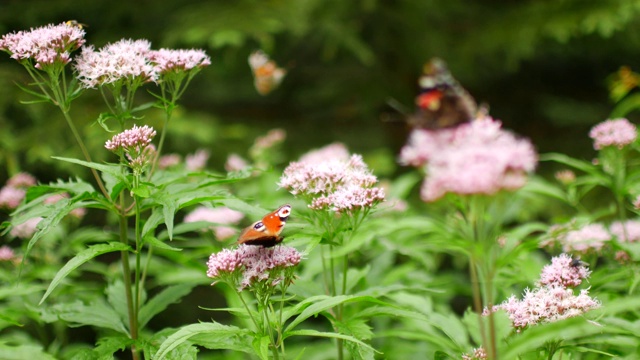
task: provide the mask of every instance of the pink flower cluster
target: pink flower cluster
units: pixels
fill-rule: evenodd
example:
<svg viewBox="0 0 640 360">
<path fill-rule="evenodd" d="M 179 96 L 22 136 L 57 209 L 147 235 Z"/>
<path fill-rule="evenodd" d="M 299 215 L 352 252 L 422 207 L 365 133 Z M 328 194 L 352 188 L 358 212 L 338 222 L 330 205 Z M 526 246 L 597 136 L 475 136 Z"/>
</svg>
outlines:
<svg viewBox="0 0 640 360">
<path fill-rule="evenodd" d="M 151 127 L 145 125 L 141 127 L 134 125 L 133 128 L 124 131 L 114 136 L 105 143 L 105 147 L 109 150 L 116 152 L 123 149 L 126 152 L 133 151 L 140 152 L 150 144 L 152 139 L 156 135 L 156 131 Z"/>
<path fill-rule="evenodd" d="M 552 247 L 556 244 L 560 245 L 563 252 L 585 254 L 592 252 L 599 252 L 612 238 L 611 234 L 602 224 L 598 223 L 588 224 L 580 227 L 573 222 L 562 225 L 554 225 L 549 230 L 545 240 L 541 242 L 541 247 Z"/>
<path fill-rule="evenodd" d="M 25 173 L 18 173 L 10 178 L 7 182 L 5 186 L 0 189 L 0 207 L 8 209 L 13 209 L 17 208 L 25 197 L 27 188 L 36 185 L 36 180 L 32 175 Z"/>
<path fill-rule="evenodd" d="M 343 152 L 344 146 L 329 145 L 329 147 L 313 152 L 302 157 L 300 161 L 290 163 L 280 180 L 279 186 L 286 189 L 294 195 L 299 195 L 311 199 L 310 208 L 318 210 L 323 209 L 329 209 L 339 212 L 371 207 L 384 200 L 384 189 L 374 187 L 378 179 L 371 173 L 361 156 L 356 154 L 349 156 L 347 152 Z"/>
<path fill-rule="evenodd" d="M 70 53 L 84 44 L 85 31 L 78 27 L 68 25 L 63 23 L 58 25 L 51 24 L 26 31 L 20 31 L 16 33 L 4 34 L 0 40 L 0 49 L 10 54 L 12 58 L 22 62 L 24 60 L 31 60 L 35 62 L 35 68 L 43 70 L 48 66 L 59 64 L 64 65 L 71 61 Z"/>
<path fill-rule="evenodd" d="M 417 129 L 412 132 L 407 145 L 401 150 L 399 163 L 424 168 L 427 174 L 421 190 L 421 196 L 424 201 L 435 201 L 449 192 L 463 195 L 478 194 L 493 194 L 501 190 L 516 190 L 526 183 L 527 173 L 533 171 L 537 162 L 537 155 L 531 143 L 525 139 L 520 139 L 511 133 L 501 129 L 501 123 L 489 117 L 484 117 L 454 128 L 434 130 Z"/>
<path fill-rule="evenodd" d="M 637 127 L 626 119 L 622 118 L 620 119 L 611 119 L 598 124 L 591 129 L 589 135 L 594 141 L 594 148 L 597 150 L 610 146 L 614 146 L 621 148 L 634 142 L 637 137 Z"/>
<path fill-rule="evenodd" d="M 204 149 L 198 149 L 195 153 L 187 155 L 185 158 L 185 166 L 187 170 L 192 171 L 199 171 L 205 168 L 210 155 L 209 151 Z"/>
<path fill-rule="evenodd" d="M 484 360 L 488 359 L 488 355 L 485 349 L 481 347 L 479 348 L 475 348 L 473 349 L 473 353 L 472 355 L 468 354 L 463 354 L 461 358 L 463 360 Z"/>
<path fill-rule="evenodd" d="M 225 207 L 209 208 L 201 205 L 185 216 L 184 221 L 186 223 L 197 222 L 202 221 L 217 224 L 208 228 L 215 232 L 215 235 L 218 240 L 222 241 L 234 236 L 237 232 L 236 228 L 225 225 L 235 225 L 244 217 L 243 213 Z"/>
<path fill-rule="evenodd" d="M 23 239 L 27 239 L 31 238 L 36 231 L 37 230 L 37 226 L 43 218 L 41 217 L 36 217 L 28 220 L 21 224 L 14 225 L 11 229 L 10 235 L 14 237 L 18 237 Z"/>
<path fill-rule="evenodd" d="M 628 220 L 624 222 L 617 221 L 612 223 L 609 227 L 611 234 L 615 236 L 620 242 L 628 242 L 626 243 L 639 242 L 640 240 L 640 220 Z"/>
<path fill-rule="evenodd" d="M 203 50 L 195 49 L 186 50 L 182 49 L 175 50 L 162 48 L 163 49 L 150 51 L 148 54 L 149 61 L 153 64 L 155 72 L 162 75 L 166 73 L 188 71 L 207 66 L 211 64 L 211 60 L 210 59 Z"/>
<path fill-rule="evenodd" d="M 0 261 L 10 261 L 14 259 L 16 255 L 12 248 L 6 245 L 4 245 L 0 247 Z"/>
<path fill-rule="evenodd" d="M 225 249 L 211 255 L 207 264 L 208 268 L 207 275 L 208 277 L 221 279 L 222 277 L 236 273 L 242 277 L 238 282 L 239 290 L 247 288 L 255 283 L 268 281 L 270 285 L 274 286 L 278 283 L 283 280 L 281 270 L 293 267 L 299 264 L 301 260 L 301 254 L 294 248 L 282 245 L 269 248 L 258 246 L 244 245 L 244 244 L 233 250 Z"/>
<path fill-rule="evenodd" d="M 587 290 L 581 290 L 578 296 L 570 288 L 579 284 L 590 275 L 590 271 L 581 263 L 576 265 L 569 255 L 563 254 L 552 259 L 552 264 L 544 267 L 537 288 L 531 290 L 527 288 L 521 301 L 514 295 L 501 304 L 495 306 L 490 310 L 486 308 L 484 314 L 501 310 L 506 311 L 514 327 L 518 332 L 527 327 L 543 322 L 552 322 L 581 315 L 586 312 L 600 307 L 600 302 L 590 297 Z"/>
<path fill-rule="evenodd" d="M 108 44 L 96 52 L 93 46 L 84 47 L 76 61 L 75 68 L 78 74 L 78 78 L 85 88 L 94 88 L 106 84 L 111 84 L 124 79 L 131 81 L 137 80 L 141 83 L 152 82 L 156 81 L 157 75 L 147 56 L 150 51 L 150 42 L 146 40 L 136 40 L 124 39 L 117 42 Z"/>
<path fill-rule="evenodd" d="M 552 263 L 543 267 L 538 284 L 540 286 L 552 286 L 575 287 L 580 285 L 582 281 L 590 276 L 591 271 L 581 262 L 564 253 L 556 257 L 552 258 Z"/>
</svg>

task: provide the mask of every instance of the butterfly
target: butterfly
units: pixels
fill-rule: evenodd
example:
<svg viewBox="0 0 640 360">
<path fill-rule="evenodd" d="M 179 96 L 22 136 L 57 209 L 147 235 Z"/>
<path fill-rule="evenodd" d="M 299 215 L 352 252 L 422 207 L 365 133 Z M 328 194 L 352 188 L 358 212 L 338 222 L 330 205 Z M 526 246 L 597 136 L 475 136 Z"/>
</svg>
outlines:
<svg viewBox="0 0 640 360">
<path fill-rule="evenodd" d="M 84 27 L 88 27 L 88 25 L 81 23 L 75 20 L 70 20 L 65 22 L 66 25 L 72 27 L 76 27 L 80 29 L 83 29 Z"/>
<path fill-rule="evenodd" d="M 478 114 L 478 106 L 473 98 L 456 80 L 449 71 L 444 61 L 438 58 L 433 58 L 424 66 L 423 73 L 419 80 L 420 94 L 415 98 L 416 110 L 409 118 L 408 122 L 413 127 L 428 129 L 437 129 L 454 127 L 460 124 L 472 121 Z"/>
<path fill-rule="evenodd" d="M 238 244 L 255 245 L 266 247 L 271 247 L 281 242 L 284 239 L 280 235 L 291 212 L 291 206 L 288 204 L 284 204 L 274 211 L 264 216 L 261 220 L 254 223 L 243 230 L 240 234 L 237 242 Z"/>
<path fill-rule="evenodd" d="M 272 60 L 262 51 L 259 50 L 252 53 L 249 57 L 248 61 L 254 77 L 254 85 L 257 91 L 262 95 L 266 95 L 277 88 L 286 74 L 286 70 L 282 68 L 277 67 L 276 63 Z"/>
</svg>

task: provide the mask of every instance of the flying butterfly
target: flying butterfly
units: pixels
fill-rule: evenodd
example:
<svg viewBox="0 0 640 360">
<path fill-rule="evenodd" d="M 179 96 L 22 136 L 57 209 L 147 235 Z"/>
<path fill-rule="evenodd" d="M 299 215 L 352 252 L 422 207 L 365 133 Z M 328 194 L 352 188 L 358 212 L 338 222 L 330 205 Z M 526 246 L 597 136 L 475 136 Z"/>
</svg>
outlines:
<svg viewBox="0 0 640 360">
<path fill-rule="evenodd" d="M 70 20 L 65 22 L 66 25 L 72 27 L 76 27 L 80 29 L 83 29 L 84 27 L 88 27 L 88 25 L 81 23 L 75 20 Z"/>
<path fill-rule="evenodd" d="M 254 245 L 266 247 L 271 247 L 281 242 L 284 239 L 280 235 L 291 213 L 291 206 L 288 204 L 284 204 L 274 211 L 264 216 L 261 220 L 254 223 L 243 230 L 240 234 L 237 243 L 239 244 Z"/>
<path fill-rule="evenodd" d="M 262 95 L 266 95 L 278 87 L 286 74 L 286 70 L 277 66 L 277 64 L 267 56 L 263 51 L 257 50 L 250 55 L 248 61 L 254 77 L 254 85 L 257 91 Z"/>
<path fill-rule="evenodd" d="M 444 61 L 438 58 L 433 58 L 424 66 L 422 75 L 419 79 L 420 92 L 415 101 L 417 110 L 409 117 L 409 124 L 413 127 L 428 129 L 437 129 L 454 127 L 460 124 L 472 121 L 478 114 L 478 106 L 473 98 L 456 80 L 449 71 Z"/>
</svg>

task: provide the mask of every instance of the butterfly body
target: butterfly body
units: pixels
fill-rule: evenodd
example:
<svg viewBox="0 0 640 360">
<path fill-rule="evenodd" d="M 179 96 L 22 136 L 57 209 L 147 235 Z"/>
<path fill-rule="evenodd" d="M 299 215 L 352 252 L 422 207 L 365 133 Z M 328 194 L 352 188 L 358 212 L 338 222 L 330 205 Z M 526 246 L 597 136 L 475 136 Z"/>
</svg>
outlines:
<svg viewBox="0 0 640 360">
<path fill-rule="evenodd" d="M 454 127 L 460 124 L 472 121 L 477 115 L 478 107 L 474 99 L 453 77 L 442 60 L 434 58 L 425 65 L 423 74 L 419 79 L 420 93 L 416 98 L 416 112 L 409 117 L 409 123 L 414 127 L 428 129 L 436 129 Z"/>
<path fill-rule="evenodd" d="M 256 221 L 241 232 L 238 239 L 238 244 L 254 245 L 266 247 L 271 247 L 281 242 L 284 239 L 280 235 L 288 219 L 291 212 L 291 206 L 287 204 L 281 206 L 274 211 L 264 216 L 261 221 Z"/>
</svg>

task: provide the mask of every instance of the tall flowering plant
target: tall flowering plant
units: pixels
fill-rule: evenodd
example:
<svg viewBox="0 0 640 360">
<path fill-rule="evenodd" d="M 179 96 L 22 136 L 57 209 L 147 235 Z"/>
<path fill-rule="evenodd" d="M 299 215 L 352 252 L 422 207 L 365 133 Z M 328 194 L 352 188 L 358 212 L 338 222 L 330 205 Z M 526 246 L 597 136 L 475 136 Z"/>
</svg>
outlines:
<svg viewBox="0 0 640 360">
<path fill-rule="evenodd" d="M 117 347 L 130 347 L 132 359 L 140 359 L 143 353 L 150 354 L 155 347 L 143 330 L 152 317 L 189 292 L 195 284 L 175 284 L 167 286 L 154 298 L 147 300 L 148 278 L 153 271 L 154 248 L 178 251 L 162 241 L 172 238 L 174 233 L 174 214 L 180 209 L 199 202 L 222 198 L 212 191 L 222 180 L 201 172 L 197 180 L 188 175 L 177 179 L 167 173 L 155 171 L 172 112 L 194 76 L 212 62 L 202 50 L 151 49 L 150 41 L 124 39 L 107 45 L 97 50 L 91 45 L 86 45 L 84 28 L 71 22 L 3 35 L 0 41 L 0 48 L 24 66 L 33 80 L 32 87 L 23 89 L 40 100 L 50 102 L 60 109 L 85 159 L 61 158 L 56 159 L 90 168 L 99 189 L 80 179 L 46 185 L 14 186 L 2 194 L 3 202 L 15 210 L 10 233 L 29 239 L 22 263 L 28 262 L 31 249 L 54 229 L 65 215 L 87 208 L 102 210 L 106 213 L 106 222 L 117 219 L 112 235 L 94 237 L 71 257 L 55 274 L 40 301 L 41 306 L 49 297 L 58 303 L 42 313 L 44 322 L 64 318 L 75 324 L 99 326 L 112 329 L 126 337 Z M 104 149 L 115 153 L 114 162 L 104 164 L 93 162 L 81 135 L 70 115 L 70 104 L 88 89 L 98 89 L 104 98 L 108 111 L 98 116 L 97 121 L 105 130 L 112 132 L 109 120 L 116 120 L 116 133 L 105 142 Z M 80 299 L 60 296 L 62 286 L 74 270 L 101 255 L 110 252 L 120 252 L 120 278 L 105 273 L 107 298 L 82 298 L 83 304 L 71 303 Z M 149 126 L 130 123 L 141 119 L 137 114 L 152 105 L 164 109 L 166 117 L 158 145 L 153 144 L 157 131 Z M 135 94 L 142 86 L 159 85 L 156 104 L 138 105 Z M 78 315 L 90 309 L 108 314 L 106 322 L 96 322 L 95 318 Z M 90 351 L 85 355 L 91 357 L 112 356 L 109 347 Z M 49 201 L 51 193 L 61 194 L 64 190 L 65 195 Z M 23 226 L 37 220 L 28 233 Z M 79 49 L 80 54 L 72 58 L 72 53 Z M 162 224 L 166 230 L 158 229 Z"/>
<path fill-rule="evenodd" d="M 322 270 L 322 279 L 326 293 L 332 296 L 347 295 L 348 287 L 349 254 L 344 252 L 340 255 L 336 255 L 336 251 L 348 244 L 373 209 L 384 200 L 385 194 L 382 188 L 376 187 L 377 179 L 370 171 L 360 155 L 355 154 L 351 155 L 343 144 L 335 143 L 311 152 L 288 165 L 279 181 L 279 186 L 287 190 L 295 196 L 304 200 L 310 210 L 308 220 L 316 233 L 316 244 L 321 244 Z M 339 329 L 345 318 L 344 304 L 340 303 L 332 313 L 334 317 L 334 328 Z M 338 359 L 343 357 L 342 342 L 338 341 Z"/>
<path fill-rule="evenodd" d="M 537 162 L 536 152 L 528 140 L 519 138 L 502 128 L 502 123 L 487 116 L 483 116 L 453 128 L 435 129 L 415 129 L 410 135 L 408 142 L 401 151 L 400 160 L 401 164 L 415 166 L 425 174 L 420 193 L 421 199 L 428 203 L 444 198 L 456 205 L 453 213 L 440 220 L 436 238 L 443 239 L 442 250 L 468 255 L 474 308 L 480 320 L 480 335 L 483 348 L 489 358 L 497 358 L 496 327 L 492 316 L 488 315 L 488 321 L 480 317 L 483 306 L 491 306 L 495 303 L 494 296 L 496 289 L 494 279 L 509 256 L 513 257 L 516 250 L 511 246 L 508 252 L 499 244 L 505 239 L 503 226 L 509 219 L 509 196 L 502 196 L 523 187 L 526 183 L 529 173 L 533 171 Z"/>
</svg>

